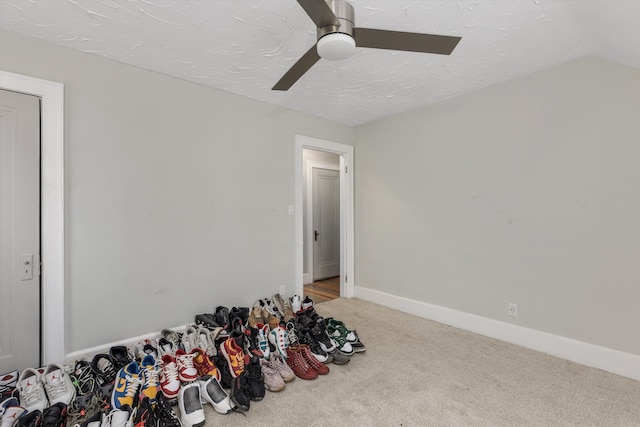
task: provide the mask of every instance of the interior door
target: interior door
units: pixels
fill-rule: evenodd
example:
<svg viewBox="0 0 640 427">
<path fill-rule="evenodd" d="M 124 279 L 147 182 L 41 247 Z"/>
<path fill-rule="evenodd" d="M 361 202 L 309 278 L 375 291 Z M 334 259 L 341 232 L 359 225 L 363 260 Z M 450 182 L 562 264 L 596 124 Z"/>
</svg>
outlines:
<svg viewBox="0 0 640 427">
<path fill-rule="evenodd" d="M 339 171 L 314 167 L 312 171 L 313 235 L 313 281 L 339 276 L 340 272 L 340 182 Z"/>
<path fill-rule="evenodd" d="M 40 366 L 40 98 L 0 89 L 0 373 Z"/>
</svg>

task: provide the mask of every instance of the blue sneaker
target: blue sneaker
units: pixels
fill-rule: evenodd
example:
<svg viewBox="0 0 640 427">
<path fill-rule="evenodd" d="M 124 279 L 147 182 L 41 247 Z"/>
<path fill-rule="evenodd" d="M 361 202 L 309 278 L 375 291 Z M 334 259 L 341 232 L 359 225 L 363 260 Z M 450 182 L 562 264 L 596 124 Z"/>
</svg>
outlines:
<svg viewBox="0 0 640 427">
<path fill-rule="evenodd" d="M 112 408 L 120 409 L 123 405 L 128 405 L 131 407 L 137 407 L 137 403 L 138 392 L 141 386 L 144 382 L 144 378 L 139 365 L 135 361 L 128 364 L 119 370 L 116 376 L 111 402 Z"/>
</svg>

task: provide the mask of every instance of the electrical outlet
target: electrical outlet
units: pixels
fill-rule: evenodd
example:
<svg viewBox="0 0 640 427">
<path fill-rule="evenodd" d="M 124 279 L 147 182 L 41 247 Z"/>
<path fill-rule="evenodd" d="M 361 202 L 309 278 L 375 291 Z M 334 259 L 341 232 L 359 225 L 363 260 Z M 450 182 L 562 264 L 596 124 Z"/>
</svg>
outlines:
<svg viewBox="0 0 640 427">
<path fill-rule="evenodd" d="M 508 306 L 508 315 L 517 317 L 518 315 L 518 311 L 517 304 L 513 303 L 509 303 Z"/>
<path fill-rule="evenodd" d="M 282 296 L 286 295 L 286 286 L 284 285 L 280 285 L 279 290 L 279 294 Z"/>
</svg>

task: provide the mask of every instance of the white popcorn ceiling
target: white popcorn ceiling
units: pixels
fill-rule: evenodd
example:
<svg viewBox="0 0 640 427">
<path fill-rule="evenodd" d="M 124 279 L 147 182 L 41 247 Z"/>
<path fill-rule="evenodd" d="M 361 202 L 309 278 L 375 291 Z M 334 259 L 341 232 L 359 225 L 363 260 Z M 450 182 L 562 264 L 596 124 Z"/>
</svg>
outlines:
<svg viewBox="0 0 640 427">
<path fill-rule="evenodd" d="M 352 126 L 435 102 L 584 56 L 598 56 L 640 68 L 640 0 L 350 0 L 355 9 L 356 26 L 394 30 L 461 36 L 462 40 L 451 56 L 359 48 L 354 56 L 340 62 L 320 61 L 286 93 L 270 90 L 289 67 L 315 43 L 315 26 L 295 0 L 0 0 L 0 27 L 62 45 L 251 98 L 282 106 Z"/>
</svg>

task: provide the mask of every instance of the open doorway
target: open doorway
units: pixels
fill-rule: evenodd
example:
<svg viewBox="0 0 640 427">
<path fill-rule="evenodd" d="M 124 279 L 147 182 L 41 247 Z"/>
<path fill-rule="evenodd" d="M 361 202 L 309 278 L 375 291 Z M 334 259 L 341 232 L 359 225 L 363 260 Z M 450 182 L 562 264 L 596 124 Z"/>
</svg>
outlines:
<svg viewBox="0 0 640 427">
<path fill-rule="evenodd" d="M 340 297 L 340 156 L 335 153 L 305 148 L 303 152 L 303 227 L 304 231 L 303 258 L 303 269 L 304 297 L 309 297 L 316 302 L 322 302 Z"/>
<path fill-rule="evenodd" d="M 302 136 L 296 136 L 295 162 L 296 166 L 295 186 L 296 202 L 296 230 L 295 234 L 296 250 L 295 294 L 304 295 L 306 290 L 315 303 L 340 296 L 348 298 L 354 297 L 353 233 L 353 146 Z M 324 203 L 322 209 L 312 200 L 322 193 L 330 201 Z M 315 297 L 310 294 L 315 291 Z M 314 184 L 314 170 L 316 179 Z"/>
</svg>

